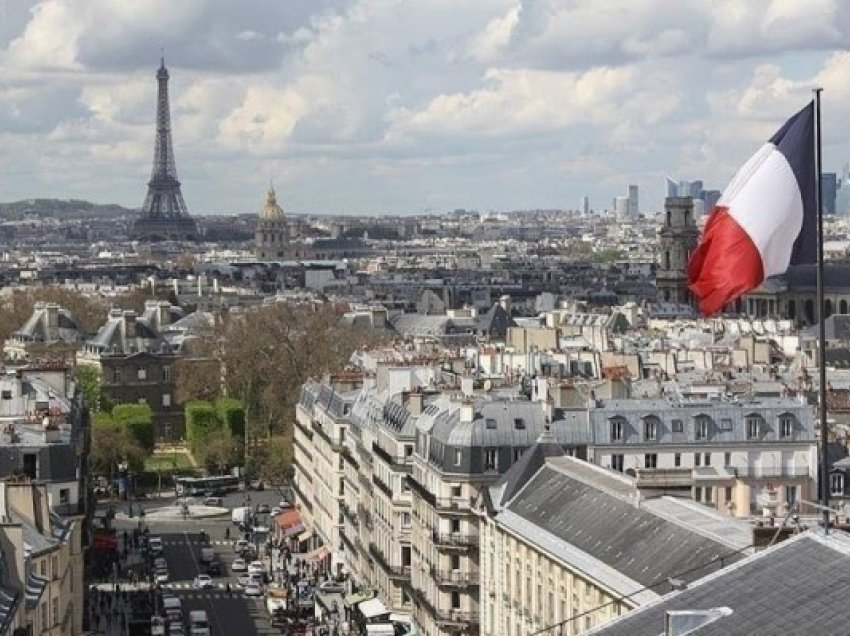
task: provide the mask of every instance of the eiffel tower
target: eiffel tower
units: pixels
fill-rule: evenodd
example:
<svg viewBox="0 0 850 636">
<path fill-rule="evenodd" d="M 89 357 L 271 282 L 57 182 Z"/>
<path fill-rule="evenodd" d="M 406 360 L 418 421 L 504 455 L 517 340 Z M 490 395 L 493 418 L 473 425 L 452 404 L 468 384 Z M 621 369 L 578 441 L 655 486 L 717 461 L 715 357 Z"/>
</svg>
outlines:
<svg viewBox="0 0 850 636">
<path fill-rule="evenodd" d="M 182 240 L 186 241 L 197 240 L 198 236 L 194 219 L 190 217 L 182 195 L 176 169 L 171 132 L 168 90 L 169 73 L 165 66 L 164 57 L 156 74 L 158 85 L 156 133 L 153 167 L 147 193 L 141 212 L 141 216 L 134 224 L 132 235 L 134 239 L 146 241 Z"/>
</svg>

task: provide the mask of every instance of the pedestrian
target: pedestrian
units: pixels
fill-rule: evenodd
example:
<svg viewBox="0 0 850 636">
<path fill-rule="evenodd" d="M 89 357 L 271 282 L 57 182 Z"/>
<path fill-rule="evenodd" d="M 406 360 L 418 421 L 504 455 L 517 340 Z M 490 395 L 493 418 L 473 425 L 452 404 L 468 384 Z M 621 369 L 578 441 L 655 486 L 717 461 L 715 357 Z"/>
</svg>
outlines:
<svg viewBox="0 0 850 636">
<path fill-rule="evenodd" d="M 230 539 L 230 528 L 228 527 L 226 527 L 225 532 L 225 539 L 228 540 Z"/>
</svg>

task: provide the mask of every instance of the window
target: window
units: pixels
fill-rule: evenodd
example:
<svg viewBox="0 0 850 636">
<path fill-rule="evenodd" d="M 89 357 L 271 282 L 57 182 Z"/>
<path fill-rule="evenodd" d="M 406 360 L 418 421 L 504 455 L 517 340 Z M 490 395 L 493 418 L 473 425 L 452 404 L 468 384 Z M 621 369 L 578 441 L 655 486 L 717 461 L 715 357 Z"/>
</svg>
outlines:
<svg viewBox="0 0 850 636">
<path fill-rule="evenodd" d="M 461 530 L 461 526 L 460 519 L 456 518 L 452 518 L 450 521 L 450 533 L 459 533 Z"/>
<path fill-rule="evenodd" d="M 793 485 L 789 485 L 785 487 L 785 491 L 786 503 L 789 505 L 795 504 L 797 501 L 797 486 Z"/>
<path fill-rule="evenodd" d="M 497 423 L 495 419 L 491 418 L 486 418 L 485 423 L 486 428 L 488 429 L 495 430 L 497 427 Z"/>
<path fill-rule="evenodd" d="M 705 453 L 704 456 L 704 466 L 708 467 L 709 466 L 711 465 L 711 454 L 709 453 Z"/>
<path fill-rule="evenodd" d="M 142 397 L 141 396 L 138 400 L 138 403 L 143 405 L 147 403 L 146 398 Z"/>
<path fill-rule="evenodd" d="M 830 491 L 832 495 L 842 495 L 844 492 L 844 477 L 843 473 L 834 473 L 830 475 Z"/>
<path fill-rule="evenodd" d="M 413 445 L 407 444 L 404 447 L 404 454 L 405 458 L 412 457 L 414 449 Z"/>
<path fill-rule="evenodd" d="M 523 430 L 526 428 L 524 420 L 521 418 L 515 418 L 514 421 L 514 426 L 515 430 Z"/>
<path fill-rule="evenodd" d="M 623 424 L 622 420 L 617 419 L 610 422 L 611 432 L 611 442 L 618 442 L 623 440 Z"/>
<path fill-rule="evenodd" d="M 652 469 L 657 468 L 657 463 L 658 455 L 655 453 L 647 453 L 644 457 L 644 467 L 648 469 Z"/>
<path fill-rule="evenodd" d="M 460 593 L 454 590 L 451 594 L 451 609 L 459 610 L 461 607 Z"/>
<path fill-rule="evenodd" d="M 611 456 L 611 468 L 616 471 L 623 472 L 624 468 L 624 454 L 615 454 Z"/>
<path fill-rule="evenodd" d="M 731 452 L 725 452 L 724 455 L 724 466 L 727 467 L 731 466 Z"/>
<path fill-rule="evenodd" d="M 702 488 L 700 487 L 694 487 L 694 500 L 698 502 L 702 502 Z"/>
<path fill-rule="evenodd" d="M 408 512 L 401 512 L 401 522 L 403 528 L 409 528 L 411 525 L 411 514 Z"/>
<path fill-rule="evenodd" d="M 146 379 L 146 369 L 143 367 L 141 367 L 137 369 L 137 377 L 138 381 L 145 381 Z"/>
<path fill-rule="evenodd" d="M 455 452 L 455 465 L 457 466 L 461 466 L 462 462 L 462 450 L 456 447 Z"/>
<path fill-rule="evenodd" d="M 700 453 L 695 453 L 694 456 L 694 465 L 695 467 L 699 467 L 701 466 L 701 462 L 702 456 Z"/>
<path fill-rule="evenodd" d="M 783 438 L 788 438 L 793 436 L 794 432 L 794 420 L 793 416 L 788 415 L 780 417 L 780 436 Z"/>
<path fill-rule="evenodd" d="M 681 453 L 675 453 L 674 456 L 674 467 L 681 467 Z"/>
<path fill-rule="evenodd" d="M 524 448 L 514 448 L 513 451 L 513 461 L 516 462 L 520 459 L 524 451 Z"/>
<path fill-rule="evenodd" d="M 708 503 L 712 503 L 713 499 L 713 487 L 705 487 L 704 491 L 705 493 L 705 502 Z"/>
<path fill-rule="evenodd" d="M 10 390 L 2 390 L 2 399 L 7 400 L 12 399 L 12 391 Z"/>
<path fill-rule="evenodd" d="M 460 485 L 456 485 L 451 487 L 451 496 L 455 498 L 457 498 L 461 497 L 462 493 L 462 488 Z"/>
<path fill-rule="evenodd" d="M 485 463 L 484 470 L 497 470 L 497 449 L 486 449 L 485 454 Z"/>
<path fill-rule="evenodd" d="M 42 559 L 40 563 L 40 574 L 41 576 L 46 578 L 47 576 L 46 567 L 47 569 L 47 563 L 46 559 Z"/>
<path fill-rule="evenodd" d="M 170 382 L 171 380 L 171 369 L 170 365 L 164 365 L 162 368 L 162 378 L 164 382 Z"/>
<path fill-rule="evenodd" d="M 733 490 L 731 486 L 727 486 L 726 488 L 725 486 L 725 492 L 724 494 L 726 503 L 728 503 L 732 501 L 733 494 Z"/>
<path fill-rule="evenodd" d="M 721 421 L 721 430 L 724 431 L 732 431 L 733 426 L 732 423 L 732 419 L 730 418 L 722 418 Z"/>
<path fill-rule="evenodd" d="M 451 555 L 450 565 L 450 569 L 455 570 L 459 570 L 460 568 L 460 556 L 456 554 L 452 554 L 454 555 Z"/>
<path fill-rule="evenodd" d="M 644 439 L 648 441 L 654 441 L 658 439 L 658 422 L 653 418 L 648 418 L 644 420 Z"/>
<path fill-rule="evenodd" d="M 54 581 L 59 578 L 59 574 L 58 557 L 54 555 L 51 559 L 51 577 Z"/>
<path fill-rule="evenodd" d="M 684 433 L 684 428 L 683 421 L 679 419 L 673 419 L 672 422 L 672 433 Z"/>
<path fill-rule="evenodd" d="M 760 421 L 761 423 L 761 417 L 756 415 L 752 415 L 746 417 L 746 423 L 747 439 L 755 439 L 759 438 L 761 430 Z"/>
<path fill-rule="evenodd" d="M 710 419 L 706 416 L 700 416 L 696 418 L 695 425 L 695 438 L 698 440 L 708 439 L 710 432 Z"/>
<path fill-rule="evenodd" d="M 113 379 L 113 383 L 117 384 L 121 384 L 123 380 L 122 374 L 122 370 L 119 368 L 115 368 L 117 369 L 113 369 L 112 375 Z"/>
<path fill-rule="evenodd" d="M 70 503 L 70 488 L 61 488 L 59 495 L 59 500 L 60 504 L 66 504 Z"/>
<path fill-rule="evenodd" d="M 171 405 L 171 395 L 165 392 L 162 396 L 162 406 L 165 407 L 170 407 Z"/>
</svg>

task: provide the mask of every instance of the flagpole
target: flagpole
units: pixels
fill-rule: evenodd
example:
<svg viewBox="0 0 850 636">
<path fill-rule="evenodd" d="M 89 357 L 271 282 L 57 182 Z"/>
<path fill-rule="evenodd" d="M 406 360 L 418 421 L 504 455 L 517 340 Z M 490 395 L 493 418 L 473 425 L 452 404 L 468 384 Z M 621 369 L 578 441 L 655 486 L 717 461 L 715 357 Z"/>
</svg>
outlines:
<svg viewBox="0 0 850 636">
<path fill-rule="evenodd" d="M 824 302 L 824 228 L 821 181 L 822 175 L 821 132 L 821 112 L 820 103 L 822 88 L 813 88 L 814 102 L 815 140 L 815 165 L 816 171 L 815 188 L 817 212 L 817 230 L 818 234 L 817 249 L 817 312 L 818 320 L 819 410 L 821 445 L 820 485 L 821 491 L 821 503 L 823 507 L 823 522 L 825 535 L 829 533 L 829 478 L 827 404 L 826 367 L 825 352 L 826 348 Z"/>
</svg>

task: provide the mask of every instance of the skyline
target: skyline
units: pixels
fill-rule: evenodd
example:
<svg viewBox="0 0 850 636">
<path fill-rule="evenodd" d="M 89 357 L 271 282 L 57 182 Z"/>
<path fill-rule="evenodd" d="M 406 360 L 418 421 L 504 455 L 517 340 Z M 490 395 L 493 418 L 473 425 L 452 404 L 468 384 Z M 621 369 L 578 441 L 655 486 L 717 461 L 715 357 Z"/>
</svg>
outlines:
<svg viewBox="0 0 850 636">
<path fill-rule="evenodd" d="M 698 1 L 676 3 L 675 12 L 662 0 L 589 2 L 472 0 L 461 7 L 443 0 L 420 7 L 387 0 L 292 2 L 253 0 L 234 5 L 193 0 L 176 4 L 158 0 L 121 4 L 95 0 L 48 0 L 17 2 L 0 0 L 0 166 L 0 201 L 54 196 L 141 207 L 153 157 L 157 67 L 162 47 L 169 70 L 176 160 L 190 214 L 258 211 L 271 178 L 285 210 L 297 213 L 417 213 L 465 208 L 483 211 L 537 208 L 577 208 L 584 194 L 599 211 L 634 183 L 641 187 L 641 211 L 660 210 L 665 178 L 704 180 L 706 187 L 723 189 L 741 162 L 809 98 L 812 86 L 824 86 L 824 170 L 837 172 L 850 155 L 847 131 L 839 123 L 850 102 L 850 7 L 826 0 L 801 5 L 783 0 L 704 6 Z"/>
</svg>

